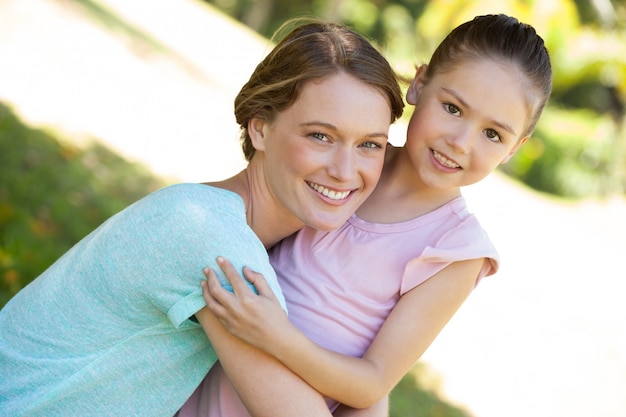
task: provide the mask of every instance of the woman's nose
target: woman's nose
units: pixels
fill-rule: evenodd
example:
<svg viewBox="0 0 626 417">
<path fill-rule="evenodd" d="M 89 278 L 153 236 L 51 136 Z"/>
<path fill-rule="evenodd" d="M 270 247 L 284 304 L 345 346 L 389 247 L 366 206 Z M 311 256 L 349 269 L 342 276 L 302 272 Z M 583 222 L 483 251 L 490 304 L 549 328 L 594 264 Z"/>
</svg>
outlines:
<svg viewBox="0 0 626 417">
<path fill-rule="evenodd" d="M 328 169 L 329 175 L 341 182 L 347 181 L 353 177 L 355 170 L 355 160 L 354 151 L 341 147 L 334 150 Z"/>
</svg>

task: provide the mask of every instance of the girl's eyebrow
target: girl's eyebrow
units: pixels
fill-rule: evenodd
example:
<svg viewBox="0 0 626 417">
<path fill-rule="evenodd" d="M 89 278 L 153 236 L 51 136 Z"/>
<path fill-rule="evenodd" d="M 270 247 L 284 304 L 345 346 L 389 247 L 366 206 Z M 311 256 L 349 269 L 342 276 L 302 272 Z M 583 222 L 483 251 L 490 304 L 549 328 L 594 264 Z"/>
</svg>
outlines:
<svg viewBox="0 0 626 417">
<path fill-rule="evenodd" d="M 442 90 L 451 95 L 457 100 L 461 103 L 461 105 L 469 110 L 473 109 L 457 92 L 449 88 L 441 87 Z M 512 127 L 508 124 L 499 122 L 495 120 L 492 120 L 492 123 L 498 127 L 504 130 L 517 137 L 517 135 Z"/>
</svg>

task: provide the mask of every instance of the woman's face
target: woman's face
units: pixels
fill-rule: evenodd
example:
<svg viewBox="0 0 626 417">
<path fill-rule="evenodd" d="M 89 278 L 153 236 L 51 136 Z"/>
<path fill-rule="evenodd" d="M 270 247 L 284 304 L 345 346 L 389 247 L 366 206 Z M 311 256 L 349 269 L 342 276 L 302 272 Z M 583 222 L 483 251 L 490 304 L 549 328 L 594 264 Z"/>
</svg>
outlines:
<svg viewBox="0 0 626 417">
<path fill-rule="evenodd" d="M 381 173 L 391 117 L 391 110 L 388 98 L 379 90 L 345 73 L 340 73 L 304 84 L 296 101 L 286 110 L 277 114 L 271 122 L 253 119 L 251 136 L 258 153 L 263 153 L 265 175 L 269 190 L 277 204 L 282 205 L 303 223 L 319 230 L 332 230 L 343 224 L 356 210 L 373 190 Z"/>
</svg>

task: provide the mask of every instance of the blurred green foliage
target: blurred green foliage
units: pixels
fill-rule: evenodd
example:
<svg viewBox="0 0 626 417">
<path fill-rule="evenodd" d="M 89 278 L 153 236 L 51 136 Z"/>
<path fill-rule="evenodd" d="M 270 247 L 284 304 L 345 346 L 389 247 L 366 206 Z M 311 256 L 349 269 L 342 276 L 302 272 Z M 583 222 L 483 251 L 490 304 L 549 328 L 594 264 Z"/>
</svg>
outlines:
<svg viewBox="0 0 626 417">
<path fill-rule="evenodd" d="M 58 139 L 54 134 L 28 127 L 5 104 L 0 104 L 0 306 L 4 305 L 15 293 L 38 275 L 79 240 L 109 217 L 146 194 L 162 186 L 162 182 L 140 165 L 132 164 L 101 145 L 93 144 L 82 148 Z"/>
<path fill-rule="evenodd" d="M 411 77 L 415 64 L 426 62 L 437 45 L 453 27 L 479 14 L 506 13 L 533 25 L 545 40 L 552 57 L 554 73 L 553 95 L 532 140 L 501 170 L 538 190 L 571 198 L 600 197 L 626 193 L 626 3 L 620 0 L 509 0 L 505 1 L 453 0 L 440 1 L 428 0 L 306 0 L 295 2 L 284 0 L 206 0 L 211 4 L 268 37 L 287 19 L 297 16 L 314 16 L 347 24 L 376 41 L 400 73 Z"/>
<path fill-rule="evenodd" d="M 428 380 L 433 378 L 423 364 L 419 363 L 395 387 L 390 396 L 390 417 L 472 417 L 472 414 L 462 408 L 449 403 L 438 394 L 436 390 L 426 386 Z"/>
</svg>

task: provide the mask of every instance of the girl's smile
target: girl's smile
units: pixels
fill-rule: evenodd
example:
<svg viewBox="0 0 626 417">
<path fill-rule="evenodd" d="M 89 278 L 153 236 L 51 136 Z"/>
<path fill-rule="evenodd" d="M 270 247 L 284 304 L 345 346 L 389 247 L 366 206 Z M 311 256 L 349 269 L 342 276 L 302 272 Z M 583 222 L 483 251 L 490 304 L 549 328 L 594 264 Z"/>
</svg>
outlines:
<svg viewBox="0 0 626 417">
<path fill-rule="evenodd" d="M 433 156 L 436 162 L 440 164 L 444 169 L 446 168 L 452 170 L 462 169 L 461 168 L 459 164 L 448 158 L 444 155 L 434 150 L 431 150 Z"/>
</svg>

